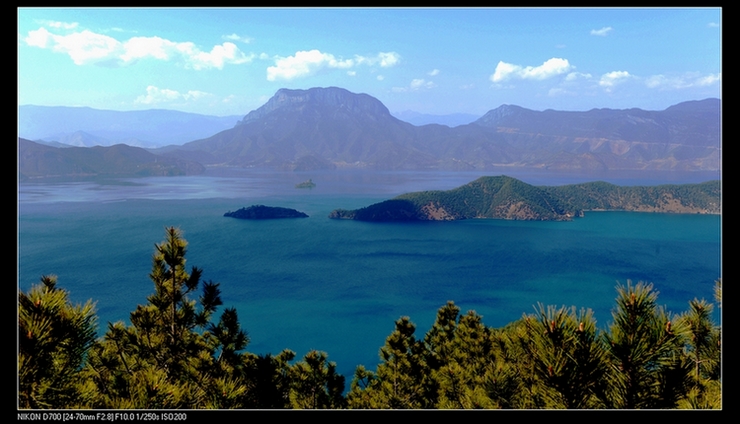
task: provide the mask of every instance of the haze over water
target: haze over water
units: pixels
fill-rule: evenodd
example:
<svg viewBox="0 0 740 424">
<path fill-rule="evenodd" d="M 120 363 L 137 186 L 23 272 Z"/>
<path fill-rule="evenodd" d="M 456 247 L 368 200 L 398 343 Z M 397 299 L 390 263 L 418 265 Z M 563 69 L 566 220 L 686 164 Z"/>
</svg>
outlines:
<svg viewBox="0 0 740 424">
<path fill-rule="evenodd" d="M 505 174 L 539 186 L 603 180 L 622 185 L 699 182 L 720 178 L 716 173 L 678 173 L 581 175 L 507 170 L 496 173 L 445 173 L 344 171 L 299 173 L 244 169 L 209 169 L 205 176 L 34 182 L 19 185 L 19 288 L 26 291 L 44 274 L 58 274 L 60 286 L 70 291 L 73 301 L 96 300 L 101 335 L 110 321 L 123 320 L 154 291 L 149 275 L 154 244 L 162 241 L 167 225 L 181 228 L 189 244 L 188 265 L 204 269 L 203 279 L 221 282 L 224 307 L 236 306 L 241 324 L 252 340 L 246 350 L 260 354 L 291 348 L 301 358 L 310 348 L 326 351 L 349 381 L 356 364 L 376 369 L 379 350 L 400 316 L 410 316 L 421 338 L 430 327 L 439 308 L 451 299 L 464 311 L 475 309 L 489 326 L 500 327 L 532 311 L 537 303 L 593 308 L 600 328 L 608 326 L 618 283 L 652 281 L 660 292 L 658 302 L 676 314 L 684 311 L 693 297 L 712 299 L 713 281 L 721 276 L 721 216 L 590 211 L 572 222 L 535 222 L 488 220 L 416 223 L 375 223 L 329 220 L 327 216 L 335 208 L 355 209 L 411 191 L 454 188 L 484 175 Z M 225 212 L 256 204 L 294 208 L 310 215 L 307 219 L 246 221 L 222 217 Z M 318 185 L 312 189 L 294 189 L 294 185 L 310 177 Z"/>
</svg>

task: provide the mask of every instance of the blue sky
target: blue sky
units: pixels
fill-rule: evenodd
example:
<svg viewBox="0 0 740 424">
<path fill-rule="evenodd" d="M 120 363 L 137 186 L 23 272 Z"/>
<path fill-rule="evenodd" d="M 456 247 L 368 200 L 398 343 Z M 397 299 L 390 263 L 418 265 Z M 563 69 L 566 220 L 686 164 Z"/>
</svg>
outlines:
<svg viewBox="0 0 740 424">
<path fill-rule="evenodd" d="M 315 87 L 337 86 L 379 98 L 393 113 L 408 110 L 432 114 L 470 113 L 480 115 L 505 103 L 533 109 L 582 110 L 600 108 L 661 110 L 679 102 L 721 96 L 721 8 L 604 8 L 588 9 L 566 8 L 363 9 L 101 8 L 18 8 L 18 104 L 89 107 L 118 110 L 169 109 L 213 115 L 244 115 L 262 105 L 280 88 L 303 89 Z"/>
</svg>

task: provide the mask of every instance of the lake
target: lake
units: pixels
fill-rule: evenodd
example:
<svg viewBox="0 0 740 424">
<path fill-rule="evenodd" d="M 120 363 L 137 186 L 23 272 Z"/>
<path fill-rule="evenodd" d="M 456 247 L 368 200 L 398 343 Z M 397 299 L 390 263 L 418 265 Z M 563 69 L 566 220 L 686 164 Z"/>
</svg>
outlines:
<svg viewBox="0 0 740 424">
<path fill-rule="evenodd" d="M 591 212 L 571 222 L 532 222 L 493 220 L 405 223 L 370 223 L 327 219 L 330 210 L 359 208 L 410 191 L 453 188 L 490 173 L 336 171 L 303 173 L 227 168 L 210 170 L 202 176 L 26 182 L 19 185 L 18 287 L 26 291 L 44 274 L 56 274 L 75 302 L 96 301 L 101 335 L 109 321 L 128 321 L 128 315 L 154 291 L 149 275 L 154 244 L 163 241 L 165 226 L 179 226 L 188 242 L 188 265 L 203 268 L 203 279 L 220 282 L 224 307 L 236 306 L 241 324 L 251 337 L 247 351 L 261 354 L 289 348 L 302 357 L 309 349 L 325 350 L 349 383 L 358 363 L 375 370 L 379 350 L 400 316 L 409 316 L 417 326 L 417 337 L 422 337 L 433 323 L 437 309 L 452 299 L 463 311 L 476 310 L 488 326 L 499 327 L 534 311 L 536 303 L 592 308 L 602 329 L 609 324 L 618 283 L 651 281 L 659 292 L 658 302 L 676 314 L 684 311 L 695 296 L 713 301 L 713 282 L 721 276 L 721 217 L 716 215 L 687 215 L 622 212 Z M 720 178 L 716 173 L 648 173 L 588 175 L 504 170 L 505 174 L 539 186 L 602 180 L 624 185 L 697 182 Z M 294 208 L 310 215 L 304 219 L 248 221 L 222 217 L 225 212 L 256 204 Z M 295 184 L 310 178 L 317 184 L 313 189 L 295 189 Z"/>
</svg>

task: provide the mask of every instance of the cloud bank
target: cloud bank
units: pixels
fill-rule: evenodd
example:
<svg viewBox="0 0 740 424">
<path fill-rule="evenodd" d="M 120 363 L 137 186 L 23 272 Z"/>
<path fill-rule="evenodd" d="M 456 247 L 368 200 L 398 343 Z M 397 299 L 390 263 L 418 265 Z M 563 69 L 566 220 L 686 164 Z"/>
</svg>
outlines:
<svg viewBox="0 0 740 424">
<path fill-rule="evenodd" d="M 220 45 L 216 45 L 209 51 L 203 51 L 191 42 L 175 42 L 155 36 L 149 37 L 133 37 L 122 42 L 112 37 L 87 30 L 73 32 L 63 35 L 52 33 L 43 26 L 37 30 L 31 30 L 23 40 L 27 45 L 51 50 L 68 55 L 76 65 L 103 64 L 110 66 L 125 66 L 144 59 L 152 59 L 165 61 L 181 60 L 185 67 L 197 70 L 214 68 L 221 69 L 227 64 L 238 64 L 250 62 L 255 55 L 245 55 L 233 42 L 225 42 Z M 78 24 L 50 23 L 49 27 L 57 29 L 75 29 Z"/>
<path fill-rule="evenodd" d="M 181 93 L 175 90 L 167 89 L 161 89 L 155 86 L 151 85 L 146 88 L 147 94 L 139 96 L 135 101 L 135 103 L 148 105 L 164 103 L 172 103 L 194 101 L 204 98 L 214 97 L 212 94 L 195 90 L 191 90 L 185 93 Z"/>
<path fill-rule="evenodd" d="M 525 67 L 500 61 L 490 79 L 493 83 L 499 83 L 511 79 L 519 79 L 544 80 L 570 71 L 575 68 L 569 64 L 568 59 L 557 58 L 551 58 L 538 67 L 530 66 Z"/>
<path fill-rule="evenodd" d="M 283 57 L 277 57 L 275 60 L 275 65 L 267 68 L 267 81 L 286 80 L 290 80 L 311 75 L 322 69 L 350 69 L 361 65 L 374 66 L 379 66 L 385 68 L 394 66 L 400 62 L 400 55 L 394 52 L 382 52 L 370 57 L 357 55 L 350 59 L 344 59 L 338 58 L 331 54 L 314 49 L 309 51 L 298 51 L 293 56 Z"/>
<path fill-rule="evenodd" d="M 417 91 L 421 89 L 430 89 L 436 87 L 436 84 L 432 81 L 428 81 L 424 79 L 413 79 L 407 87 L 393 87 L 391 90 L 394 92 L 400 92 Z"/>
</svg>

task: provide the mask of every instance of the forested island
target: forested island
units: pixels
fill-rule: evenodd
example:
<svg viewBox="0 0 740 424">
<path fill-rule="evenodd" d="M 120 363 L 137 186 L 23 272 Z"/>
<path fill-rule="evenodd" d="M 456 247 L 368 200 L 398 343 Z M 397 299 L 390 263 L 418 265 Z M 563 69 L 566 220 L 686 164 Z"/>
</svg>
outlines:
<svg viewBox="0 0 740 424">
<path fill-rule="evenodd" d="M 106 323 L 103 337 L 96 337 L 97 319 L 92 299 L 83 305 L 71 303 L 68 292 L 58 286 L 55 276 L 42 276 L 40 283 L 18 295 L 18 406 L 22 409 L 247 409 L 251 408 L 456 409 L 483 408 L 526 409 L 617 409 L 722 408 L 721 328 L 711 318 L 714 305 L 706 300 L 691 299 L 685 312 L 673 315 L 658 305 L 658 294 L 649 283 L 618 285 L 612 323 L 606 328 L 597 328 L 592 310 L 539 305 L 535 313 L 527 314 L 500 329 L 486 326 L 475 311 L 464 313 L 451 301 L 438 310 L 436 320 L 427 334 L 418 335 L 410 317 L 400 317 L 380 350 L 380 361 L 375 371 L 357 365 L 349 390 L 345 395 L 345 379 L 325 352 L 313 350 L 295 362 L 296 354 L 287 348 L 277 355 L 246 352 L 250 340 L 232 307 L 217 313 L 222 301 L 219 283 L 201 280 L 201 268 L 185 269 L 187 243 L 176 228 L 167 228 L 165 240 L 155 246 L 150 277 L 154 284 L 154 292 L 130 314 L 130 323 Z M 721 308 L 721 279 L 715 283 L 715 298 Z"/>
<path fill-rule="evenodd" d="M 224 217 L 231 217 L 239 219 L 252 219 L 256 220 L 267 219 L 298 218 L 304 218 L 309 216 L 302 212 L 293 209 L 280 207 L 272 207 L 261 205 L 254 205 L 249 207 L 243 208 L 233 212 L 229 211 L 224 214 Z"/>
<path fill-rule="evenodd" d="M 440 221 L 485 218 L 521 220 L 569 220 L 583 215 L 585 211 L 610 210 L 653 212 L 719 214 L 721 188 L 718 180 L 697 184 L 646 186 L 619 186 L 604 182 L 595 182 L 558 186 L 534 186 L 508 176 L 493 176 L 480 178 L 463 186 L 448 191 L 426 191 L 403 194 L 395 198 L 355 210 L 335 209 L 328 217 L 335 219 L 351 219 L 363 221 Z"/>
</svg>

